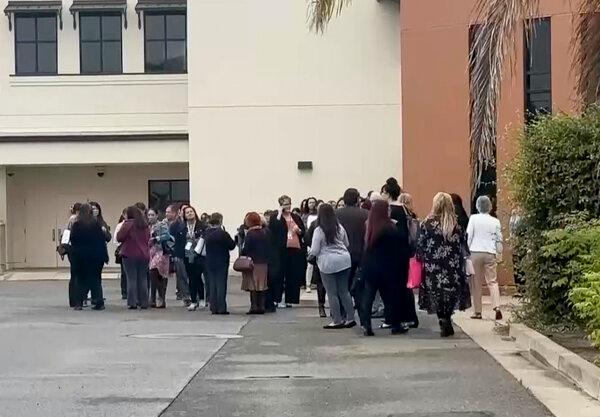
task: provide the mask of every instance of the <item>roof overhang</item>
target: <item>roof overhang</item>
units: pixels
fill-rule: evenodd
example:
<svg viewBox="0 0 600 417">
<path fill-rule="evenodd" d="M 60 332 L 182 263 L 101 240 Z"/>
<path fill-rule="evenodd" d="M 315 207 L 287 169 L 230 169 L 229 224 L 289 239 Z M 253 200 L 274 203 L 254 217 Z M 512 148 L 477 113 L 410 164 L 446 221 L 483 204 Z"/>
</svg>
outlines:
<svg viewBox="0 0 600 417">
<path fill-rule="evenodd" d="M 124 27 L 127 28 L 127 0 L 74 0 L 69 10 L 73 17 L 73 26 L 76 30 L 77 20 L 77 14 L 83 12 L 95 12 L 118 13 L 123 15 Z"/>
<path fill-rule="evenodd" d="M 34 0 L 11 0 L 5 8 L 4 12 L 9 21 L 9 30 L 12 31 L 12 24 L 14 15 L 18 13 L 29 13 L 33 14 L 38 13 L 49 13 L 56 14 L 59 18 L 60 29 L 62 30 L 63 25 L 62 18 L 62 2 L 58 0 L 32 1 Z"/>
</svg>

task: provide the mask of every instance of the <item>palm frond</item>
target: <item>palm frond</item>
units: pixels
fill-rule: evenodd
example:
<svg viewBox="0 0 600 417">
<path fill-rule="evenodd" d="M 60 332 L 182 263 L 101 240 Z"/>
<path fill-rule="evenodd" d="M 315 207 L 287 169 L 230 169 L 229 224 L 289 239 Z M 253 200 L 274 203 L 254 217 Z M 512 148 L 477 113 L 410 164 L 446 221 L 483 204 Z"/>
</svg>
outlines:
<svg viewBox="0 0 600 417">
<path fill-rule="evenodd" d="M 472 191 L 474 192 L 481 180 L 481 176 L 484 169 L 495 164 L 495 158 L 498 112 L 503 72 L 508 64 L 514 67 L 515 46 L 521 39 L 521 30 L 523 22 L 527 26 L 529 17 L 537 15 L 540 0 L 477 0 L 474 12 L 475 22 L 479 24 L 473 36 L 470 58 L 471 77 L 470 81 L 471 101 L 471 126 L 470 137 L 472 180 Z"/>
<path fill-rule="evenodd" d="M 315 31 L 317 33 L 323 33 L 325 30 L 328 24 L 334 16 L 338 16 L 346 6 L 350 5 L 353 0 L 309 0 L 308 11 L 308 17 L 309 27 L 311 31 Z"/>
<path fill-rule="evenodd" d="M 584 106 L 595 103 L 600 99 L 600 1 L 596 0 L 581 0 L 576 18 L 575 31 L 572 41 L 572 45 L 574 60 L 573 65 L 576 75 L 576 85 L 578 95 L 582 101 Z"/>
</svg>

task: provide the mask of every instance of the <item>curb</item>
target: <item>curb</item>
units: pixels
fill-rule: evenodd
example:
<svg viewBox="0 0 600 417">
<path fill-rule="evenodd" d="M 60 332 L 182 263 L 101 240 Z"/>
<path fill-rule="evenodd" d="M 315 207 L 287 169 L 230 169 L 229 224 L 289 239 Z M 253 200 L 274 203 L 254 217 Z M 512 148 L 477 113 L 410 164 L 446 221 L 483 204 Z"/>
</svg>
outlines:
<svg viewBox="0 0 600 417">
<path fill-rule="evenodd" d="M 572 352 L 552 341 L 548 338 L 526 326 L 522 324 L 513 324 L 510 325 L 510 337 L 514 338 L 518 348 L 526 358 L 539 361 L 554 369 L 564 376 L 589 395 L 595 399 L 600 399 L 600 368 L 594 365 Z"/>
</svg>

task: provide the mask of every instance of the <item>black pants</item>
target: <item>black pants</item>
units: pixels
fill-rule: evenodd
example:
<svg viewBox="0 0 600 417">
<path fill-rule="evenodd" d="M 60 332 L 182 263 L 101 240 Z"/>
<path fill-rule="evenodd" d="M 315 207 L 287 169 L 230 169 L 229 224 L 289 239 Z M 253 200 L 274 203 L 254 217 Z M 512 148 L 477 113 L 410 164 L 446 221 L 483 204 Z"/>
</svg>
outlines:
<svg viewBox="0 0 600 417">
<path fill-rule="evenodd" d="M 70 264 L 70 276 L 68 292 L 69 302 L 69 307 L 75 307 L 77 304 L 80 296 L 79 293 L 77 278 L 73 261 L 69 254 L 68 257 Z"/>
<path fill-rule="evenodd" d="M 227 284 L 229 268 L 229 264 L 217 266 L 210 265 L 206 267 L 205 271 L 207 275 L 207 280 L 210 286 L 208 293 L 210 297 L 209 301 L 211 313 L 220 314 L 227 312 L 226 293 L 227 295 Z"/>
<path fill-rule="evenodd" d="M 301 249 L 297 249 L 287 248 L 285 258 L 284 256 L 283 271 L 284 275 L 283 278 L 284 282 L 285 302 L 289 304 L 300 304 L 300 288 L 305 279 L 306 271 L 306 257 L 304 253 Z M 281 300 L 281 295 L 278 296 L 279 300 Z"/>
<path fill-rule="evenodd" d="M 189 282 L 191 303 L 198 303 L 199 300 L 205 300 L 205 289 L 203 279 L 202 281 L 203 264 L 197 260 L 196 261 L 189 263 L 186 258 L 185 263 L 186 271 L 188 276 Z"/>
<path fill-rule="evenodd" d="M 418 322 L 419 324 L 416 308 L 414 294 L 413 290 L 409 288 L 405 288 L 404 295 L 401 304 L 400 309 L 401 321 L 404 323 L 414 323 L 415 326 L 418 326 Z"/>
<path fill-rule="evenodd" d="M 121 270 L 120 275 L 120 280 L 121 296 L 124 298 L 128 297 L 127 296 L 127 278 L 124 266 L 122 261 L 121 259 L 120 270 Z"/>
<path fill-rule="evenodd" d="M 400 305 L 403 295 L 400 286 L 391 279 L 374 278 L 372 279 L 365 279 L 360 298 L 361 304 L 359 310 L 359 314 L 362 326 L 366 328 L 371 328 L 371 312 L 373 304 L 377 291 L 379 291 L 385 306 L 386 323 L 392 326 L 392 328 L 401 328 L 401 318 Z"/>
<path fill-rule="evenodd" d="M 76 284 L 78 296 L 75 302 L 75 306 L 83 306 L 83 302 L 86 298 L 89 290 L 91 293 L 92 304 L 99 307 L 104 305 L 102 285 L 101 284 L 101 275 L 104 263 L 101 261 L 89 259 L 79 259 L 74 261 L 74 269 L 77 285 Z"/>
<path fill-rule="evenodd" d="M 128 288 L 127 289 L 127 305 L 130 307 L 137 307 L 138 305 L 142 308 L 147 308 L 149 303 L 148 278 L 149 266 L 149 262 L 146 260 L 123 257 L 122 263 L 123 262 L 126 272 Z"/>
<path fill-rule="evenodd" d="M 320 271 L 317 265 L 314 265 L 313 268 L 312 281 L 317 285 L 317 290 L 318 302 L 319 306 L 324 306 L 326 299 L 326 290 L 323 284 L 321 276 Z"/>
<path fill-rule="evenodd" d="M 149 274 L 151 283 L 150 290 L 150 302 L 152 306 L 165 307 L 166 305 L 166 293 L 168 281 L 168 277 L 164 277 L 159 273 L 158 269 L 154 268 L 155 269 L 151 269 Z M 158 294 L 158 303 L 157 300 L 157 292 Z"/>
</svg>

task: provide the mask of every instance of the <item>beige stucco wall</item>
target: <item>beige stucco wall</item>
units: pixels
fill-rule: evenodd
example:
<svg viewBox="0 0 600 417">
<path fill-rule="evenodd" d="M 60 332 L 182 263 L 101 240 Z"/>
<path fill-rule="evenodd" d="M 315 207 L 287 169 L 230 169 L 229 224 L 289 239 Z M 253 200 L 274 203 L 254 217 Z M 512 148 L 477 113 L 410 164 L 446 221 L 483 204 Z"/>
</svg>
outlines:
<svg viewBox="0 0 600 417">
<path fill-rule="evenodd" d="M 234 1 L 206 0 L 188 2 L 189 36 L 189 95 L 190 168 L 192 199 L 203 210 L 221 210 L 228 225 L 239 224 L 245 211 L 276 208 L 278 195 L 289 193 L 298 205 L 301 198 L 312 195 L 325 199 L 337 199 L 348 186 L 358 187 L 363 192 L 380 187 L 388 176 L 401 176 L 402 168 L 399 84 L 400 46 L 398 5 L 393 3 L 364 0 L 354 2 L 322 37 L 308 32 L 306 21 L 306 1 L 240 0 Z M 314 161 L 314 172 L 299 173 L 296 163 L 302 160 Z"/>
<path fill-rule="evenodd" d="M 114 231 L 115 226 L 123 208 L 139 201 L 148 202 L 148 179 L 188 179 L 187 164 L 143 164 L 139 165 L 115 165 L 106 167 L 104 177 L 98 178 L 96 169 L 92 166 L 32 167 L 12 167 L 8 169 L 7 187 L 8 191 L 8 260 L 10 265 L 15 268 L 57 267 L 57 259 L 55 249 L 59 233 L 57 229 L 64 229 L 69 216 L 68 211 L 70 204 L 75 202 L 98 201 L 102 207 L 104 218 Z M 108 246 L 112 264 L 114 260 L 114 243 Z M 69 265 L 58 261 L 58 266 Z"/>
<path fill-rule="evenodd" d="M 9 32 L 8 21 L 4 16 L 0 21 L 0 43 L 2 50 L 0 57 L 0 135 L 86 133 L 140 133 L 172 132 L 183 133 L 187 132 L 187 75 L 155 75 L 143 74 L 144 66 L 143 28 L 138 30 L 135 8 L 136 0 L 128 0 L 128 29 L 123 29 L 123 70 L 126 75 L 92 76 L 72 75 L 79 73 L 79 29 L 73 30 L 73 19 L 68 10 L 72 0 L 63 0 L 63 29 L 58 31 L 58 66 L 60 75 L 47 77 L 14 77 L 15 68 L 14 57 L 14 30 Z M 9 0 L 0 0 L 0 10 L 4 9 Z"/>
</svg>

